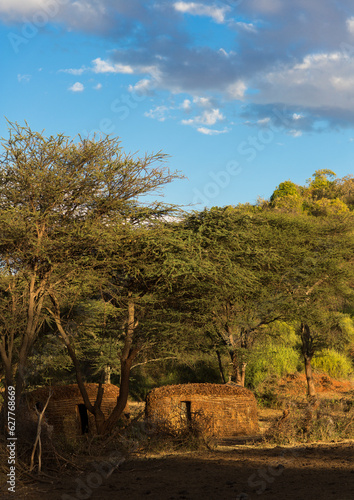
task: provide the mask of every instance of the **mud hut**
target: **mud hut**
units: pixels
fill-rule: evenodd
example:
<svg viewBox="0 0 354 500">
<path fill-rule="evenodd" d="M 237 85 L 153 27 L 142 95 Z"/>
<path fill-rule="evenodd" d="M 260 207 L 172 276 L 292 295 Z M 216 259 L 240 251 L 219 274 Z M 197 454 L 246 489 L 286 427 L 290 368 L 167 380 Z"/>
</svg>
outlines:
<svg viewBox="0 0 354 500">
<path fill-rule="evenodd" d="M 46 419 L 49 425 L 53 426 L 53 434 L 73 438 L 88 433 L 94 434 L 96 431 L 94 416 L 87 410 L 77 384 L 70 385 L 59 385 L 51 387 L 43 387 L 35 390 L 27 394 L 27 404 L 30 408 L 36 406 L 40 409 L 44 406 L 48 398 L 49 393 L 53 392 L 45 413 Z M 103 384 L 104 391 L 101 408 L 105 416 L 108 417 L 115 406 L 119 393 L 119 389 L 115 385 L 109 384 Z M 94 404 L 98 389 L 98 384 L 88 382 L 85 386 L 91 403 Z M 128 407 L 125 407 L 125 415 L 129 412 Z"/>
<path fill-rule="evenodd" d="M 189 428 L 198 429 L 209 435 L 219 437 L 227 437 L 253 435 L 259 433 L 257 406 L 256 399 L 251 391 L 239 386 L 204 383 L 196 384 L 190 384 L 165 386 L 154 389 L 146 396 L 146 417 L 153 424 L 157 426 L 167 424 L 171 429 L 178 430 Z"/>
</svg>

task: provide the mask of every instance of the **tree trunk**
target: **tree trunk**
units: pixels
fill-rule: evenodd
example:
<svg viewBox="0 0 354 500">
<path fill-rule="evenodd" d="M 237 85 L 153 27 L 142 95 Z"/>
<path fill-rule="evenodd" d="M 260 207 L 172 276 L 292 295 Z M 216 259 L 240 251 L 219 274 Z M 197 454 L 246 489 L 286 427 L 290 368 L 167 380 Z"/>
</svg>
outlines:
<svg viewBox="0 0 354 500">
<path fill-rule="evenodd" d="M 129 383 L 131 366 L 134 359 L 137 353 L 131 353 L 131 356 L 127 359 L 121 361 L 121 379 L 120 383 L 119 394 L 116 405 L 109 417 L 104 423 L 100 431 L 101 434 L 106 434 L 112 431 L 115 425 L 123 413 L 127 403 L 129 394 Z"/>
<path fill-rule="evenodd" d="M 129 394 L 129 386 L 130 372 L 133 361 L 141 348 L 137 347 L 133 348 L 133 344 L 135 329 L 139 323 L 135 319 L 135 307 L 134 300 L 130 299 L 128 302 L 128 320 L 125 341 L 121 356 L 121 371 L 120 390 L 116 406 L 102 428 L 102 432 L 103 434 L 111 432 L 117 422 L 122 414 L 126 406 Z"/>
<path fill-rule="evenodd" d="M 311 361 L 315 351 L 314 341 L 309 325 L 305 323 L 301 323 L 301 329 L 300 331 L 302 343 L 302 353 L 304 358 L 305 366 L 305 371 L 307 382 L 307 393 L 309 397 L 316 396 L 316 392 L 314 384 L 313 376 L 312 371 Z"/>
<path fill-rule="evenodd" d="M 104 367 L 105 377 L 104 383 L 106 384 L 110 384 L 111 382 L 111 366 L 108 365 Z"/>
<path fill-rule="evenodd" d="M 244 363 L 240 364 L 237 353 L 237 351 L 230 351 L 230 355 L 232 363 L 231 362 L 234 381 L 239 385 L 244 386 L 245 375 L 244 370 L 245 372 L 246 364 Z"/>
<path fill-rule="evenodd" d="M 70 342 L 70 339 L 61 323 L 59 303 L 54 295 L 50 295 L 54 308 L 54 312 L 50 311 L 55 320 L 59 332 L 67 348 L 68 353 L 73 362 L 75 370 L 77 382 L 87 410 L 94 415 L 97 432 L 100 435 L 111 432 L 122 414 L 127 403 L 129 392 L 129 384 L 130 372 L 133 361 L 141 348 L 133 348 L 134 332 L 138 322 L 135 321 L 135 307 L 133 299 L 128 301 L 128 316 L 126 336 L 121 356 L 121 373 L 120 390 L 116 405 L 108 419 L 106 419 L 101 409 L 103 393 L 102 383 L 105 375 L 104 370 L 102 373 L 101 381 L 94 405 L 91 404 L 83 381 L 80 366 L 74 350 Z"/>
<path fill-rule="evenodd" d="M 223 369 L 220 353 L 217 349 L 216 351 L 218 362 L 218 363 L 220 374 L 224 384 L 226 383 L 226 381 Z"/>
<path fill-rule="evenodd" d="M 245 385 L 245 375 L 246 371 L 247 363 L 243 362 L 241 366 L 241 384 L 243 388 Z"/>
<path fill-rule="evenodd" d="M 307 382 L 307 393 L 309 397 L 311 397 L 316 396 L 316 392 L 314 382 L 311 363 L 311 358 L 307 356 L 304 356 L 305 366 L 305 371 Z"/>
</svg>

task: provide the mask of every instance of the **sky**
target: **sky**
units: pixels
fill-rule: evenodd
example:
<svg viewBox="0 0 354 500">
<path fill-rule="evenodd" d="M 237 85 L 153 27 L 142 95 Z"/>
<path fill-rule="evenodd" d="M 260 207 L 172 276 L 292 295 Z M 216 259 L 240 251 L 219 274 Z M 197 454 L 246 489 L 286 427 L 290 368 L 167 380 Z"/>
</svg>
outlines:
<svg viewBox="0 0 354 500">
<path fill-rule="evenodd" d="M 109 134 L 120 139 L 123 150 L 142 156 L 162 150 L 168 156 L 168 164 L 172 171 L 178 170 L 185 178 L 174 181 L 164 189 L 164 201 L 199 210 L 206 207 L 255 203 L 259 197 L 268 200 L 278 183 L 288 180 L 304 185 L 316 170 L 326 168 L 334 171 L 340 177 L 353 173 L 354 137 L 354 2 L 350 0 L 229 0 L 222 1 L 108 0 L 0 0 L 1 69 L 0 98 L 0 137 L 8 138 L 8 120 L 24 125 L 25 120 L 32 129 L 50 135 L 61 133 L 71 137 Z"/>
</svg>

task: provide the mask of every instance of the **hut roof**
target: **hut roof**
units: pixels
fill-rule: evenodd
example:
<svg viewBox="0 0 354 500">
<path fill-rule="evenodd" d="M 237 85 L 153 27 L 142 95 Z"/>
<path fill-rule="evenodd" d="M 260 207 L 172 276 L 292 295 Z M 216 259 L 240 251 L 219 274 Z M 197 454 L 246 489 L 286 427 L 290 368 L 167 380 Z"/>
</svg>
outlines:
<svg viewBox="0 0 354 500">
<path fill-rule="evenodd" d="M 51 401 L 67 399 L 78 399 L 82 400 L 81 392 L 77 384 L 71 384 L 69 385 L 59 385 L 48 387 L 50 386 L 43 387 L 36 389 L 29 394 L 30 396 L 35 397 L 39 399 L 47 399 L 50 391 L 52 392 Z M 109 397 L 111 398 L 119 396 L 119 388 L 112 384 L 103 384 L 104 393 L 104 397 Z M 89 398 L 95 398 L 97 394 L 99 384 L 93 383 L 85 383 L 85 386 L 88 393 Z"/>
<path fill-rule="evenodd" d="M 149 392 L 148 397 L 151 398 L 157 398 L 173 396 L 190 396 L 194 395 L 221 396 L 238 396 L 243 398 L 248 397 L 253 399 L 254 395 L 249 389 L 239 386 L 224 384 L 200 383 L 188 383 L 190 384 L 169 385 L 156 388 Z"/>
</svg>

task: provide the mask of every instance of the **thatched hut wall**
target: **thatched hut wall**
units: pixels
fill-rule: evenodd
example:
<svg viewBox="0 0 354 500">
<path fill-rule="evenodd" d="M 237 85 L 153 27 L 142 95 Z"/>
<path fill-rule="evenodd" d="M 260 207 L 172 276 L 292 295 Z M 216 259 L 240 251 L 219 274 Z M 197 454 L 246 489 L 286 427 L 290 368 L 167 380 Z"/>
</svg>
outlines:
<svg viewBox="0 0 354 500">
<path fill-rule="evenodd" d="M 82 434 L 86 432 L 95 433 L 96 431 L 94 416 L 86 410 L 79 388 L 76 383 L 71 385 L 65 385 L 39 388 L 27 394 L 27 404 L 31 407 L 37 404 L 44 406 L 48 398 L 50 391 L 52 394 L 45 413 L 48 424 L 53 426 L 53 434 L 68 437 L 74 437 Z M 105 416 L 108 417 L 115 406 L 119 393 L 119 389 L 115 385 L 109 384 L 103 384 L 104 391 L 101 408 Z M 94 404 L 97 394 L 98 388 L 98 384 L 88 382 L 85 386 L 91 403 Z M 128 406 L 124 412 L 129 412 Z"/>
<path fill-rule="evenodd" d="M 259 433 L 257 405 L 256 400 L 252 392 L 245 388 L 236 386 L 204 383 L 206 384 L 185 384 L 160 387 L 152 390 L 146 397 L 146 415 L 149 420 L 157 425 L 161 423 L 168 423 L 171 428 L 177 430 L 193 426 L 199 427 L 207 434 L 220 437 L 228 437 L 244 435 L 253 435 Z"/>
</svg>

